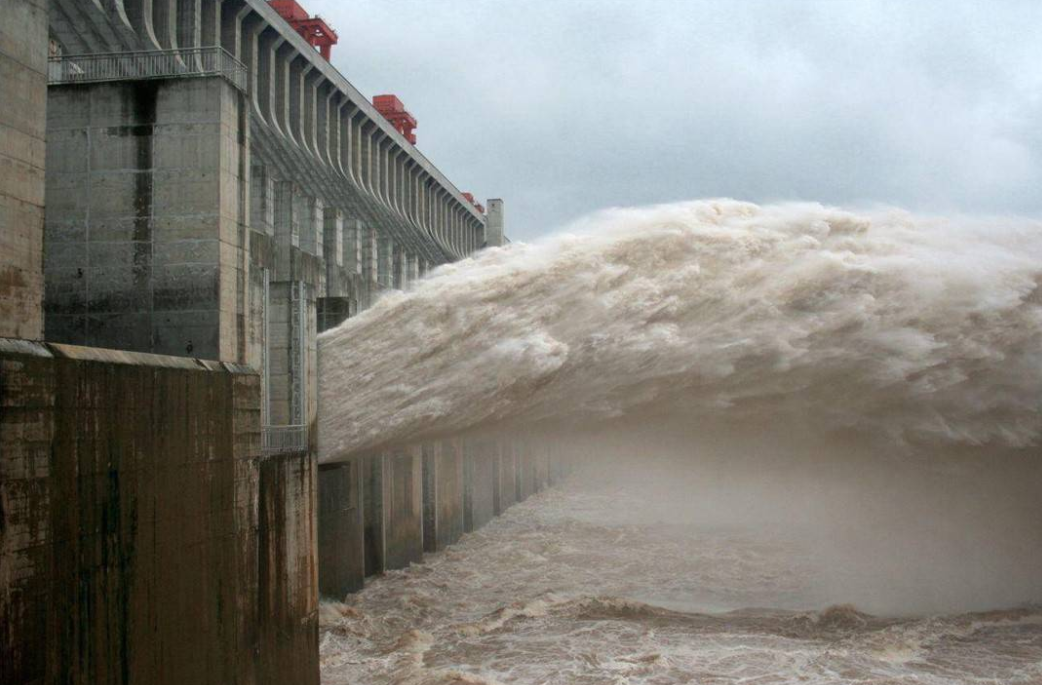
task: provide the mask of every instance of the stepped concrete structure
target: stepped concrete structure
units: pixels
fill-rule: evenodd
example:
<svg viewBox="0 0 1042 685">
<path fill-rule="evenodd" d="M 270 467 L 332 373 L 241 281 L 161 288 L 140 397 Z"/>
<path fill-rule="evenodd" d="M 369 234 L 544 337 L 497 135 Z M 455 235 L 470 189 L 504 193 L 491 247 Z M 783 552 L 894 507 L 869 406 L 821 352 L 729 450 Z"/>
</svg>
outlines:
<svg viewBox="0 0 1042 685">
<path fill-rule="evenodd" d="M 321 595 L 339 598 L 364 586 L 365 576 L 421 562 L 564 473 L 544 448 L 503 436 L 459 436 L 360 454 L 320 469 L 314 452 L 319 372 L 316 335 L 358 313 L 390 289 L 406 288 L 430 269 L 505 241 L 502 201 L 489 200 L 487 216 L 262 0 L 0 0 L 0 436 L 0 684 L 318 683 L 318 603 Z"/>
</svg>

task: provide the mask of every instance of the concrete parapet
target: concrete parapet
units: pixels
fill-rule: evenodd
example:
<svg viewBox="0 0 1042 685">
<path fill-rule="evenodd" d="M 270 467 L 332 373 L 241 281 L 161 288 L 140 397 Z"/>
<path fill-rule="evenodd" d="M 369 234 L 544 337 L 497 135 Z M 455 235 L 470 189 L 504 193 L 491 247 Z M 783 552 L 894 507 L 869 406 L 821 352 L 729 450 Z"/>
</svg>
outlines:
<svg viewBox="0 0 1042 685">
<path fill-rule="evenodd" d="M 259 458 L 260 385 L 257 376 L 235 365 L 115 351 L 0 340 L 0 502 L 3 512 L 0 549 L 0 682 L 13 685 L 33 683 L 318 683 L 314 502 L 315 459 L 306 453 Z"/>
</svg>

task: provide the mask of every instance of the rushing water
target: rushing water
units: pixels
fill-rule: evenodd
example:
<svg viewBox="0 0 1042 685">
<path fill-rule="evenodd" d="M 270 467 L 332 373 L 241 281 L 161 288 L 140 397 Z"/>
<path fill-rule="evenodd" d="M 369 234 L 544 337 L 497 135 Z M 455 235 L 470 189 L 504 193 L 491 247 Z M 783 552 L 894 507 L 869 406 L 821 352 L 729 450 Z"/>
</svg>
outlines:
<svg viewBox="0 0 1042 685">
<path fill-rule="evenodd" d="M 927 219 L 894 210 L 855 213 L 809 204 L 769 206 L 713 201 L 605 212 L 558 236 L 530 245 L 513 245 L 441 268 L 408 292 L 388 294 L 369 311 L 320 337 L 320 458 L 328 463 L 361 449 L 464 431 L 521 431 L 589 455 L 585 476 L 530 500 L 425 564 L 378 579 L 344 605 L 324 605 L 322 656 L 326 683 L 892 683 L 1042 683 L 1042 554 L 1042 224 L 1022 219 Z"/>
<path fill-rule="evenodd" d="M 329 462 L 361 447 L 494 423 L 549 421 L 579 425 L 621 417 L 669 413 L 681 422 L 722 420 L 752 424 L 766 416 L 811 423 L 820 430 L 851 428 L 901 441 L 1037 446 L 1042 429 L 1042 223 L 1016 219 L 929 219 L 891 210 L 857 214 L 817 205 L 758 206 L 729 200 L 614 211 L 591 218 L 573 232 L 532 244 L 491 250 L 440 269 L 409 292 L 384 296 L 373 308 L 320 337 L 320 458 Z"/>
<path fill-rule="evenodd" d="M 606 684 L 857 683 L 941 685 L 960 683 L 1042 684 L 1042 610 L 1038 606 L 946 615 L 873 616 L 837 602 L 831 559 L 819 559 L 814 548 L 772 529 L 665 522 L 641 493 L 583 477 L 533 497 L 447 551 L 429 556 L 424 564 L 385 575 L 343 604 L 323 604 L 321 648 L 323 684 L 444 683 Z"/>
</svg>

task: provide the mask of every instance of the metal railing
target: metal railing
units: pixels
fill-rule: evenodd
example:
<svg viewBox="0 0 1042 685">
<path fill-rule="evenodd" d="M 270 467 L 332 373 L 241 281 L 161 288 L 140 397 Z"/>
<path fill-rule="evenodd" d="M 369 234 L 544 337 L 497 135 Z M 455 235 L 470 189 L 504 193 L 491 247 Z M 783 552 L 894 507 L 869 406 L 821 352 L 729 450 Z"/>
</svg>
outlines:
<svg viewBox="0 0 1042 685">
<path fill-rule="evenodd" d="M 83 54 L 54 56 L 49 59 L 48 83 L 53 85 L 128 80 L 159 79 L 220 76 L 224 78 L 242 92 L 247 92 L 247 67 L 220 46 L 172 50 Z"/>
<path fill-rule="evenodd" d="M 306 425 L 279 425 L 277 426 L 264 426 L 262 430 L 262 451 L 267 454 L 274 454 L 305 451 L 308 446 L 308 437 Z"/>
</svg>

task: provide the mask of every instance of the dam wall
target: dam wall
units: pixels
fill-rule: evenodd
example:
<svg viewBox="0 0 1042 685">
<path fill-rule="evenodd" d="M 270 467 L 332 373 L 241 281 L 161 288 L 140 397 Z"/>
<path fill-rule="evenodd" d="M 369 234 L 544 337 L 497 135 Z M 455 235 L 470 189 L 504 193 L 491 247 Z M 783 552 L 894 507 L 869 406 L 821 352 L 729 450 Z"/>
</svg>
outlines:
<svg viewBox="0 0 1042 685">
<path fill-rule="evenodd" d="M 265 456 L 260 453 L 259 377 L 244 367 L 189 359 L 2 339 L 0 345 L 0 589 L 0 682 L 15 685 L 34 683 L 317 683 L 317 618 L 315 544 L 315 462 L 306 453 Z"/>
<path fill-rule="evenodd" d="M 21 0 L 17 2 L 4 2 L 0 29 L 0 336 L 40 340 L 43 330 L 42 302 L 44 289 L 43 260 L 44 151 L 47 65 L 47 0 Z"/>
<path fill-rule="evenodd" d="M 4 0 L 0 54 L 0 684 L 318 684 L 318 600 L 361 590 L 367 576 L 421 562 L 425 553 L 439 552 L 534 490 L 509 439 L 456 437 L 391 447 L 318 467 L 316 451 L 317 388 L 322 376 L 316 335 L 363 311 L 389 290 L 407 288 L 430 269 L 504 242 L 502 201 L 492 201 L 487 217 L 261 0 L 52 0 Z"/>
</svg>

